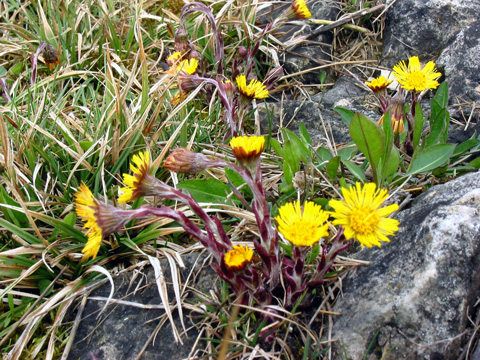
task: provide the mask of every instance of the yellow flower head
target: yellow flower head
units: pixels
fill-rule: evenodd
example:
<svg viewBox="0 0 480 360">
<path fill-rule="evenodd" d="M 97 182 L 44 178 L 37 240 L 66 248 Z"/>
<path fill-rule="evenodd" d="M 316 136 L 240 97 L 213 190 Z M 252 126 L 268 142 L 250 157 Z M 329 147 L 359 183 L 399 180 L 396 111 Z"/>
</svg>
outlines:
<svg viewBox="0 0 480 360">
<path fill-rule="evenodd" d="M 289 241 L 296 246 L 310 246 L 316 243 L 323 237 L 328 236 L 328 224 L 325 223 L 329 216 L 327 212 L 323 211 L 320 206 L 312 202 L 306 201 L 302 209 L 299 201 L 295 201 L 294 203 L 288 203 L 282 206 L 279 210 L 279 215 L 275 218 L 278 223 L 278 231 Z"/>
<path fill-rule="evenodd" d="M 87 243 L 82 251 L 87 259 L 89 257 L 96 258 L 103 238 L 108 236 L 121 227 L 130 219 L 126 212 L 117 209 L 113 207 L 102 204 L 95 199 L 92 193 L 86 185 L 82 183 L 75 195 L 76 214 L 85 222 L 84 229 L 87 229 L 86 235 L 89 237 Z"/>
<path fill-rule="evenodd" d="M 398 205 L 394 204 L 381 208 L 381 206 L 388 196 L 387 191 L 382 189 L 376 189 L 376 184 L 372 183 L 368 183 L 363 186 L 358 182 L 356 185 L 349 188 L 342 188 L 343 201 L 335 200 L 330 200 L 329 204 L 335 211 L 330 214 L 335 218 L 333 224 L 342 226 L 345 230 L 344 234 L 347 240 L 353 238 L 357 240 L 364 246 L 371 247 L 374 245 L 381 247 L 380 241 L 389 242 L 387 236 L 394 235 L 398 229 L 399 223 L 396 219 L 386 218 L 391 214 L 398 209 Z"/>
<path fill-rule="evenodd" d="M 130 165 L 130 169 L 133 173 L 133 175 L 125 174 L 123 176 L 123 181 L 126 187 L 120 189 L 123 193 L 118 200 L 119 202 L 124 203 L 132 201 L 144 195 L 143 189 L 150 179 L 151 175 L 149 174 L 150 168 L 150 155 L 148 151 L 144 151 L 137 154 L 133 156 L 132 161 Z"/>
<path fill-rule="evenodd" d="M 253 78 L 247 86 L 246 79 L 245 75 L 239 75 L 236 79 L 240 94 L 249 99 L 261 99 L 269 97 L 269 93 L 265 86 L 259 81 Z"/>
<path fill-rule="evenodd" d="M 198 60 L 194 58 L 190 58 L 192 59 L 188 59 L 180 61 L 173 65 L 173 68 L 170 68 L 166 73 L 173 75 L 180 73 L 186 73 L 190 75 L 194 74 L 196 72 L 198 65 Z"/>
<path fill-rule="evenodd" d="M 423 68 L 421 65 L 418 56 L 414 56 L 409 59 L 408 68 L 403 60 L 393 67 L 394 74 L 401 86 L 403 88 L 409 91 L 423 91 L 427 89 L 435 89 L 440 85 L 436 80 L 442 75 L 435 68 L 435 64 L 432 62 L 428 62 Z"/>
<path fill-rule="evenodd" d="M 257 160 L 263 151 L 265 146 L 265 138 L 262 136 L 242 136 L 238 137 L 233 137 L 230 142 L 230 145 L 236 158 L 240 161 L 249 160 Z"/>
<path fill-rule="evenodd" d="M 89 237 L 87 243 L 82 251 L 87 258 L 90 257 L 95 258 L 99 250 L 101 242 L 103 238 L 103 229 L 99 226 L 98 221 L 99 204 L 87 186 L 82 183 L 75 195 L 76 213 L 85 222 L 84 229 L 87 229 L 86 235 Z"/>
<path fill-rule="evenodd" d="M 170 55 L 167 59 L 167 63 L 170 67 L 171 66 L 177 62 L 182 56 L 182 53 L 177 51 Z"/>
<path fill-rule="evenodd" d="M 386 88 L 393 82 L 393 79 L 387 80 L 384 76 L 380 76 L 380 77 L 374 79 L 370 82 L 366 82 L 366 84 L 372 91 L 377 92 L 383 91 Z"/>
<path fill-rule="evenodd" d="M 244 269 L 247 265 L 247 264 L 251 262 L 253 257 L 253 250 L 249 249 L 248 246 L 243 247 L 242 245 L 233 246 L 233 249 L 227 252 L 224 257 L 226 267 L 232 271 L 239 271 Z"/>
<path fill-rule="evenodd" d="M 287 11 L 287 16 L 288 20 L 303 19 L 307 19 L 311 17 L 311 13 L 306 5 L 304 0 L 294 0 L 290 7 Z"/>
</svg>

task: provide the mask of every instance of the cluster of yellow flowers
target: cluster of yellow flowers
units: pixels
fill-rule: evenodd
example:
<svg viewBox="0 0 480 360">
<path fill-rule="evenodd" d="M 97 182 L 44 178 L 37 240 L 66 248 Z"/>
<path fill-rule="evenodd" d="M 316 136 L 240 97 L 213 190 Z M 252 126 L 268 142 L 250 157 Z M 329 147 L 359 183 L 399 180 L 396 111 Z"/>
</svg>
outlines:
<svg viewBox="0 0 480 360">
<path fill-rule="evenodd" d="M 361 244 L 370 247 L 374 245 L 381 246 L 381 242 L 389 242 L 388 236 L 393 235 L 398 229 L 398 221 L 387 217 L 398 209 L 398 205 L 394 204 L 382 207 L 388 195 L 386 190 L 378 189 L 374 183 L 362 185 L 358 183 L 350 188 L 342 188 L 343 200 L 330 200 L 329 205 L 335 210 L 330 212 L 322 210 L 320 206 L 310 201 L 301 204 L 297 201 L 283 205 L 279 210 L 279 215 L 275 218 L 278 224 L 277 229 L 282 236 L 294 245 L 299 247 L 312 246 L 322 238 L 327 237 L 329 225 L 326 221 L 330 216 L 334 218 L 332 224 L 342 226 L 345 230 L 345 239 L 357 239 Z M 85 221 L 84 229 L 87 229 L 88 241 L 83 251 L 86 257 L 95 257 L 98 252 L 103 237 L 111 233 L 111 222 L 114 218 L 115 211 L 99 203 L 86 186 L 82 185 L 76 195 L 77 214 Z M 123 203 L 132 201 L 146 193 L 146 189 L 152 186 L 154 177 L 150 172 L 150 154 L 145 151 L 133 156 L 130 168 L 133 174 L 124 174 L 124 182 L 126 186 L 120 189 L 123 193 L 118 200 Z M 244 161 L 249 162 L 249 167 L 258 161 L 265 145 L 264 137 L 258 136 L 233 137 L 230 144 L 239 162 Z M 225 261 L 227 266 L 232 269 L 240 269 L 253 260 L 253 251 L 238 245 L 225 254 Z M 169 168 L 175 168 L 175 158 L 170 159 Z"/>
</svg>

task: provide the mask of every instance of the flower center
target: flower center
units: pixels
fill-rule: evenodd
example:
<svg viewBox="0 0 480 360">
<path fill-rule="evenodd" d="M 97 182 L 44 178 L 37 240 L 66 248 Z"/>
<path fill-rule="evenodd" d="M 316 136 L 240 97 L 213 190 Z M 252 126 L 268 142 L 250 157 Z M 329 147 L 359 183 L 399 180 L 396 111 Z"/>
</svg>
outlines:
<svg viewBox="0 0 480 360">
<path fill-rule="evenodd" d="M 410 86 L 416 90 L 420 89 L 424 89 L 426 86 L 426 78 L 424 73 L 420 71 L 412 71 L 408 76 L 408 77 L 407 81 Z"/>
<path fill-rule="evenodd" d="M 377 227 L 378 227 L 379 217 L 376 212 L 370 209 L 362 207 L 360 207 L 354 210 L 353 210 L 350 216 L 350 225 L 355 232 L 362 234 L 366 234 L 374 232 Z"/>
</svg>

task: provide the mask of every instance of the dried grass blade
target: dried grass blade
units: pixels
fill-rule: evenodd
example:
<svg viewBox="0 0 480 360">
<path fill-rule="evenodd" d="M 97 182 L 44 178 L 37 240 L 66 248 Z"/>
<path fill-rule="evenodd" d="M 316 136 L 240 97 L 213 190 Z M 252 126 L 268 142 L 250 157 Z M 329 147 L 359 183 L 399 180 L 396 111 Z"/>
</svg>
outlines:
<svg viewBox="0 0 480 360">
<path fill-rule="evenodd" d="M 147 256 L 154 269 L 156 280 L 157 285 L 162 302 L 165 307 L 165 311 L 168 318 L 172 326 L 172 329 L 175 341 L 183 344 L 175 324 L 173 318 L 168 298 L 167 288 L 160 262 L 158 259 L 151 256 Z"/>
<path fill-rule="evenodd" d="M 163 252 L 169 262 L 170 267 L 172 276 L 172 282 L 178 310 L 179 315 L 183 330 L 186 332 L 185 325 L 183 319 L 183 315 L 181 295 L 180 284 L 181 280 L 179 277 L 177 266 L 175 262 L 174 258 L 170 252 L 172 252 L 168 249 L 164 249 Z M 181 261 L 180 266 L 184 268 L 183 261 Z"/>
<path fill-rule="evenodd" d="M 109 271 L 102 267 L 97 265 L 93 265 L 93 266 L 86 270 L 85 273 L 95 272 L 99 272 L 107 277 L 111 285 L 111 288 L 109 296 L 104 306 L 97 316 L 97 318 L 101 315 L 106 308 L 114 294 L 115 287 L 112 276 L 111 275 Z"/>
</svg>

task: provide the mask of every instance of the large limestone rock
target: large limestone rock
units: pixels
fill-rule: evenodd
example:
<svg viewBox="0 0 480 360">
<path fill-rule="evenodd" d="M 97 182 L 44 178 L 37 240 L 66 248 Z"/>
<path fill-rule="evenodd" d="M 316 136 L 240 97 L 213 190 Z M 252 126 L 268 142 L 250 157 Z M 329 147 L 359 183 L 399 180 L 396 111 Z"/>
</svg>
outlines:
<svg viewBox="0 0 480 360">
<path fill-rule="evenodd" d="M 343 315 L 336 318 L 332 337 L 339 340 L 334 347 L 338 357 L 345 352 L 350 360 L 363 359 L 370 345 L 376 352 L 372 359 L 380 358 L 381 354 L 391 351 L 384 359 L 446 359 L 458 359 L 467 338 L 464 332 L 468 322 L 467 316 L 472 310 L 480 290 L 480 173 L 476 172 L 444 184 L 435 186 L 417 198 L 409 209 L 401 211 L 397 217 L 401 224 L 400 230 L 390 243 L 376 249 L 364 249 L 355 257 L 371 262 L 370 266 L 356 269 L 343 283 L 343 295 L 333 309 Z"/>
</svg>

